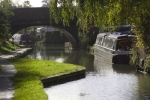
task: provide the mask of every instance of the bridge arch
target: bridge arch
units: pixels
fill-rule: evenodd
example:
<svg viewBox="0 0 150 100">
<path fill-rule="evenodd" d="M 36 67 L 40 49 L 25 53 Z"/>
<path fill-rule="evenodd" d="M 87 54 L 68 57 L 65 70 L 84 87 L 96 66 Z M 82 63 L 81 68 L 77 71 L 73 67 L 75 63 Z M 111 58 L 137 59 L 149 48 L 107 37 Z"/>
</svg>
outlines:
<svg viewBox="0 0 150 100">
<path fill-rule="evenodd" d="M 77 43 L 75 38 L 67 31 L 58 27 L 52 26 L 45 26 L 47 27 L 51 27 L 60 31 L 64 34 L 72 45 L 72 48 L 76 48 L 77 47 Z M 18 28 L 12 33 L 14 34 L 21 30 L 25 28 L 32 27 L 30 26 L 22 26 Z"/>
<path fill-rule="evenodd" d="M 78 28 L 76 25 L 76 21 L 78 20 L 75 19 L 70 21 L 70 26 L 64 26 L 62 22 L 61 22 L 57 24 L 53 21 L 50 23 L 50 15 L 49 8 L 43 7 L 38 7 L 34 8 L 15 8 L 13 9 L 14 13 L 14 17 L 13 15 L 10 19 L 11 30 L 9 31 L 13 34 L 14 34 L 20 30 L 27 27 L 34 26 L 48 26 L 52 27 L 51 26 L 64 32 L 64 33 L 71 43 L 72 43 L 73 47 L 77 47 L 79 45 Z"/>
<path fill-rule="evenodd" d="M 75 39 L 70 33 L 63 29 L 57 27 L 53 27 L 52 25 L 52 28 L 58 29 L 58 30 L 63 32 L 64 35 L 65 33 L 65 35 L 68 39 L 70 43 L 71 43 L 73 48 L 77 47 L 77 43 Z"/>
</svg>

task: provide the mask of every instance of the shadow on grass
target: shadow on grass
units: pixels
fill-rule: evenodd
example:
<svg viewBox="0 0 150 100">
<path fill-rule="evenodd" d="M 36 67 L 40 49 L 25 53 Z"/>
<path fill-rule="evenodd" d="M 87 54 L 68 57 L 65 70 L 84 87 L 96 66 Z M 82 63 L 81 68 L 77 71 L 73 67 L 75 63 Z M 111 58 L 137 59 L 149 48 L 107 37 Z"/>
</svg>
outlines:
<svg viewBox="0 0 150 100">
<path fill-rule="evenodd" d="M 47 100 L 47 98 L 48 98 L 46 93 L 45 93 L 43 89 L 43 85 L 40 79 L 43 76 L 41 75 L 37 72 L 30 72 L 23 70 L 21 71 L 20 71 L 16 74 L 15 74 L 13 78 L 15 89 L 14 100 Z"/>
<path fill-rule="evenodd" d="M 27 99 L 34 100 L 46 100 L 47 96 L 43 89 L 43 85 L 44 86 L 41 80 L 42 78 L 55 75 L 58 76 L 61 74 L 68 73 L 73 71 L 77 71 L 78 69 L 77 65 L 67 64 L 57 63 L 52 61 L 46 60 L 39 60 L 23 58 L 18 58 L 20 59 L 10 59 L 11 63 L 12 61 L 17 70 L 17 72 L 13 78 L 15 89 L 14 100 L 29 100 Z M 79 69 L 83 67 L 79 66 L 80 67 Z M 34 97 L 33 95 L 34 93 Z"/>
</svg>

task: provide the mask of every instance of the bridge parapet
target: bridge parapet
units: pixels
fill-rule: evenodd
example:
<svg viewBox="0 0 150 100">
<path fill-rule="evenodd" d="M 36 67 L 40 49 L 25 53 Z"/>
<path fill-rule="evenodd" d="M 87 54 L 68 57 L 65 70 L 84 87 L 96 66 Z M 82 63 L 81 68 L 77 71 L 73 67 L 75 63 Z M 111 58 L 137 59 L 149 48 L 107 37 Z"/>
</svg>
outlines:
<svg viewBox="0 0 150 100">
<path fill-rule="evenodd" d="M 42 25 L 40 24 L 50 25 L 50 21 L 49 8 L 43 7 L 39 7 L 41 8 L 15 8 L 13 9 L 14 13 L 14 17 L 13 15 L 10 19 L 10 24 L 13 25 L 30 25 L 28 24 L 35 25 Z"/>
<path fill-rule="evenodd" d="M 44 7 L 40 7 L 38 8 L 14 8 L 13 10 L 15 14 L 16 15 L 11 18 L 12 19 L 38 19 L 36 18 L 40 19 L 39 18 L 43 19 L 41 18 L 48 19 L 49 19 L 50 15 L 49 17 L 49 8 Z"/>
</svg>

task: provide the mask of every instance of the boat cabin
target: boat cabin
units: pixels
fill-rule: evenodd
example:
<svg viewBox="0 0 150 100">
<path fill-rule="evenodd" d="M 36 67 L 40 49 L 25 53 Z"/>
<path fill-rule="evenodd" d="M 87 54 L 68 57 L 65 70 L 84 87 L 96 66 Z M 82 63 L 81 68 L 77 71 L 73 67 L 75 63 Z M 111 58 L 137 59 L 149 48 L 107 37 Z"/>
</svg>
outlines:
<svg viewBox="0 0 150 100">
<path fill-rule="evenodd" d="M 133 35 L 123 34 L 120 32 L 116 32 L 114 33 L 99 33 L 97 36 L 96 43 L 95 41 L 94 48 L 94 53 L 95 57 L 98 57 L 98 55 L 102 55 L 102 58 L 106 58 L 110 60 L 111 60 L 112 64 L 113 63 L 129 62 L 130 56 L 129 58 L 130 52 L 130 50 L 132 46 L 134 40 L 133 40 L 135 36 Z"/>
</svg>

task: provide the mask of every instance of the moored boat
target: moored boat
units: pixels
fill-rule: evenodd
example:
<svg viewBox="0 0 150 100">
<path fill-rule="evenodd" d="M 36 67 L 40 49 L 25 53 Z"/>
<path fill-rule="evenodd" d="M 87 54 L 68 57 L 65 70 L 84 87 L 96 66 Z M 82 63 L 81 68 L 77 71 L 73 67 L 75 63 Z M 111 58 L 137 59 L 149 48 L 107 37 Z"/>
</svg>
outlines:
<svg viewBox="0 0 150 100">
<path fill-rule="evenodd" d="M 135 36 L 133 35 L 123 34 L 123 32 L 115 32 L 111 33 L 99 33 L 97 36 L 96 43 L 95 41 L 94 48 L 94 55 L 95 59 L 99 59 L 106 60 L 108 62 L 116 64 L 117 63 L 129 63 L 130 59 L 131 52 L 130 51 L 131 48 L 133 43 L 133 40 Z"/>
<path fill-rule="evenodd" d="M 21 34 L 15 33 L 17 34 L 14 34 L 10 40 L 11 42 L 17 45 L 21 46 L 25 47 L 23 46 L 27 47 L 31 46 L 32 43 L 31 38 L 29 34 Z"/>
</svg>

